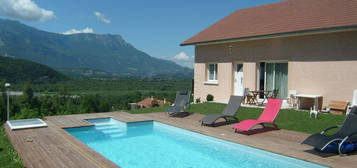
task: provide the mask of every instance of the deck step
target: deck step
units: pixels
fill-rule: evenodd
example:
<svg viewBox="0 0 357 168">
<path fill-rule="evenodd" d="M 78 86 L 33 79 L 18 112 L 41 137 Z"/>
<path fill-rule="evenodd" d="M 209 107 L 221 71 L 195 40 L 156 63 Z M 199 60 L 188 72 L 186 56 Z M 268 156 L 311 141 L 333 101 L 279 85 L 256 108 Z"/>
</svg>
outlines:
<svg viewBox="0 0 357 168">
<path fill-rule="evenodd" d="M 99 125 L 94 125 L 98 128 L 109 127 L 117 127 L 117 125 L 109 124 L 101 124 Z"/>
<path fill-rule="evenodd" d="M 125 128 L 113 127 L 99 127 L 101 128 L 96 127 L 96 130 L 104 131 L 105 130 L 112 130 L 123 129 Z"/>
<path fill-rule="evenodd" d="M 118 130 L 120 129 L 116 130 L 106 130 L 100 131 L 106 134 L 111 134 L 120 133 L 124 133 L 127 131 L 123 130 Z"/>
<path fill-rule="evenodd" d="M 126 133 L 123 133 L 119 134 L 115 134 L 109 136 L 112 138 L 117 138 L 122 137 L 126 135 Z"/>
</svg>

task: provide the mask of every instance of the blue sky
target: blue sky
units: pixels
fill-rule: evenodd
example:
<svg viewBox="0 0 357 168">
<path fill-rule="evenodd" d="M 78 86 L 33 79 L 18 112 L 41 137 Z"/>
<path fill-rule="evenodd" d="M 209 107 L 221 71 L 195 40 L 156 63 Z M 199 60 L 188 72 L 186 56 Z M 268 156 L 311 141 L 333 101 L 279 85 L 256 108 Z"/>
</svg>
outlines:
<svg viewBox="0 0 357 168">
<path fill-rule="evenodd" d="M 0 0 L 0 16 L 13 19 L 20 20 L 24 23 L 46 31 L 53 32 L 62 33 L 72 29 L 81 30 L 87 28 L 87 31 L 93 31 L 100 34 L 120 34 L 127 41 L 136 47 L 152 56 L 167 59 L 172 59 L 178 54 L 176 61 L 191 62 L 192 58 L 186 59 L 188 56 L 194 56 L 194 49 L 192 46 L 184 47 L 179 46 L 180 43 L 222 18 L 239 9 L 280 1 L 278 0 L 227 0 L 223 1 L 215 0 L 119 0 L 21 0 L 31 4 L 21 4 L 19 0 Z M 25 6 L 23 10 L 9 10 L 15 3 Z M 29 9 L 35 15 L 31 18 L 28 13 L 20 13 Z M 96 17 L 95 12 L 98 12 Z"/>
</svg>

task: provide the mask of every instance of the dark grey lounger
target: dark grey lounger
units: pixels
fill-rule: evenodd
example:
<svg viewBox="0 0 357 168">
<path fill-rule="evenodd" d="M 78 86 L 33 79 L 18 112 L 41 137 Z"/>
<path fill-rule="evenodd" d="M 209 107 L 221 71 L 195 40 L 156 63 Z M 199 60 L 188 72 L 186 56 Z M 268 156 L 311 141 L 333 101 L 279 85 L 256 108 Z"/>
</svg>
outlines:
<svg viewBox="0 0 357 168">
<path fill-rule="evenodd" d="M 222 114 L 211 114 L 206 116 L 201 120 L 201 124 L 204 125 L 214 125 L 216 120 L 222 118 L 226 120 L 226 123 L 231 122 L 240 121 L 235 116 L 237 112 L 240 107 L 240 105 L 244 99 L 244 97 L 242 96 L 231 96 L 227 105 Z M 229 118 L 233 118 L 234 120 L 229 121 Z"/>
<path fill-rule="evenodd" d="M 176 97 L 174 106 L 170 106 L 167 110 L 167 114 L 168 112 L 169 116 L 176 117 L 181 117 L 186 116 L 190 114 L 189 112 L 185 112 L 185 109 L 189 106 L 190 102 L 190 98 L 191 92 L 189 91 L 179 91 L 176 93 Z"/>
<path fill-rule="evenodd" d="M 357 107 L 353 107 L 350 113 L 346 118 L 342 126 L 333 126 L 328 128 L 324 130 L 320 133 L 314 134 L 305 139 L 301 144 L 306 144 L 314 147 L 319 150 L 324 150 L 330 143 L 335 142 L 339 142 L 339 148 L 338 150 L 340 155 L 342 154 L 341 149 L 342 144 L 347 143 L 354 142 L 352 141 L 357 141 Z M 341 128 L 334 134 L 329 136 L 324 134 L 328 131 L 328 130 L 335 128 Z"/>
</svg>

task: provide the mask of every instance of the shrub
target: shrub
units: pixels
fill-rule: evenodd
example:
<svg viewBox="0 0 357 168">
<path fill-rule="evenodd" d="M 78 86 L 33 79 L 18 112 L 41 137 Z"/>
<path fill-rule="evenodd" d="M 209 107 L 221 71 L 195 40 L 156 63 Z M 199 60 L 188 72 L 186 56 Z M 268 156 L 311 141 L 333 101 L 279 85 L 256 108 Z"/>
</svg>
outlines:
<svg viewBox="0 0 357 168">
<path fill-rule="evenodd" d="M 195 101 L 197 104 L 200 103 L 201 103 L 200 97 L 199 99 L 198 97 Z"/>
<path fill-rule="evenodd" d="M 206 98 L 207 101 L 213 101 L 214 100 L 214 96 L 210 94 L 208 94 Z"/>
<path fill-rule="evenodd" d="M 158 101 L 156 100 L 154 100 L 151 102 L 151 106 L 154 107 L 159 107 L 160 105 Z"/>
</svg>

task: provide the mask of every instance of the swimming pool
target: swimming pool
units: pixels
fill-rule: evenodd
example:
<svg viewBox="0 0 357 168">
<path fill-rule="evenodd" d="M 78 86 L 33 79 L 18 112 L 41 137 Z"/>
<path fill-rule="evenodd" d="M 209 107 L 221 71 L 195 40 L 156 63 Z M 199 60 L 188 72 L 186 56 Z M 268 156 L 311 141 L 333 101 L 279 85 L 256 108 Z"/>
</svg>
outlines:
<svg viewBox="0 0 357 168">
<path fill-rule="evenodd" d="M 110 118 L 87 120 L 96 126 L 73 128 L 64 129 L 69 133 L 80 140 L 91 148 L 104 156 L 121 167 L 126 168 L 145 168 L 149 167 L 156 168 L 165 168 L 169 167 L 186 168 L 233 168 L 246 167 L 283 168 L 287 167 L 292 168 L 296 168 L 325 167 L 320 165 L 288 157 L 242 145 L 212 137 L 153 121 L 130 123 L 125 123 Z"/>
</svg>

